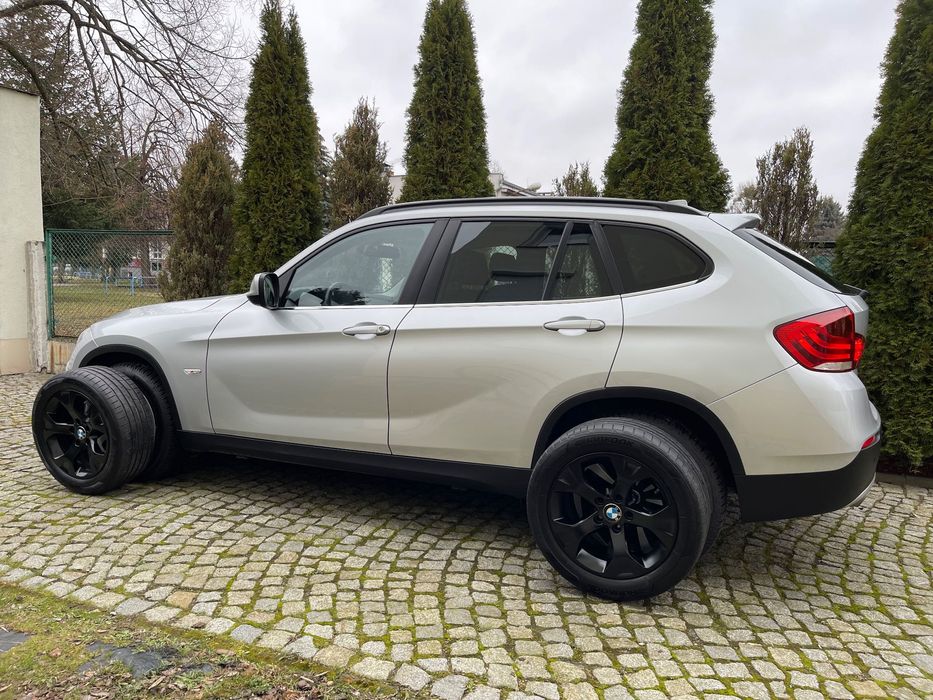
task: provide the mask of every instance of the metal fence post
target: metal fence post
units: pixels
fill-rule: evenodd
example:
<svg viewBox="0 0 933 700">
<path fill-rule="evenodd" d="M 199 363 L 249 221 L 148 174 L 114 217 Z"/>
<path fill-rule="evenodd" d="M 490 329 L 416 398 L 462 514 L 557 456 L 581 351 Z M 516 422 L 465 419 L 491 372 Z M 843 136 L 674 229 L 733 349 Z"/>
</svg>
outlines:
<svg viewBox="0 0 933 700">
<path fill-rule="evenodd" d="M 162 302 L 158 279 L 172 240 L 172 232 L 165 230 L 134 231 L 126 230 L 86 230 L 46 229 L 46 252 L 50 337 L 75 337 L 86 327 L 117 312 L 138 306 Z"/>
</svg>

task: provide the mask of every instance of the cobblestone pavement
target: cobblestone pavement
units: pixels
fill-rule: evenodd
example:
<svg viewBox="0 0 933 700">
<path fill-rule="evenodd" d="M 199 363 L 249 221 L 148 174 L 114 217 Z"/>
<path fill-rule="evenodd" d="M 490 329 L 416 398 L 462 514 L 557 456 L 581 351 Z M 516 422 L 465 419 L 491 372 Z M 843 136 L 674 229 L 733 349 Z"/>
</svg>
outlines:
<svg viewBox="0 0 933 700">
<path fill-rule="evenodd" d="M 820 517 L 751 526 L 730 521 L 715 548 L 681 586 L 647 604 L 619 605 L 584 596 L 562 581 L 533 547 L 520 501 L 470 492 L 226 458 L 163 483 L 132 485 L 103 498 L 69 494 L 45 472 L 34 451 L 28 425 L 29 410 L 41 376 L 0 378 L 0 579 L 115 611 L 187 628 L 197 628 L 292 653 L 366 677 L 393 681 L 446 699 L 593 698 L 717 697 L 933 697 L 933 492 L 911 487 L 876 486 L 862 507 Z"/>
</svg>

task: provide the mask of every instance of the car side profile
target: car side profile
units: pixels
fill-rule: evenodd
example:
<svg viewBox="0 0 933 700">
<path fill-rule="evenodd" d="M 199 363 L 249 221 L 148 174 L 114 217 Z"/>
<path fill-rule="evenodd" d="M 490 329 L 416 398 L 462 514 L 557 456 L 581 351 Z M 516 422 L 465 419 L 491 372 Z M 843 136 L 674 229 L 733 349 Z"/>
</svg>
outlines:
<svg viewBox="0 0 933 700">
<path fill-rule="evenodd" d="M 615 600 L 646 598 L 667 590 L 688 574 L 719 533 L 729 491 L 736 493 L 742 519 L 750 521 L 813 515 L 857 503 L 872 485 L 880 446 L 880 419 L 856 373 L 867 331 L 868 308 L 862 291 L 843 285 L 757 230 L 756 215 L 705 213 L 678 202 L 573 198 L 519 198 L 421 202 L 382 207 L 320 239 L 275 272 L 256 274 L 248 294 L 144 306 L 96 323 L 81 334 L 66 371 L 43 385 L 33 407 L 33 431 L 39 454 L 52 475 L 70 490 L 101 494 L 132 480 L 159 478 L 178 466 L 184 451 L 226 453 L 493 490 L 524 498 L 534 541 L 556 570 L 579 588 Z"/>
</svg>

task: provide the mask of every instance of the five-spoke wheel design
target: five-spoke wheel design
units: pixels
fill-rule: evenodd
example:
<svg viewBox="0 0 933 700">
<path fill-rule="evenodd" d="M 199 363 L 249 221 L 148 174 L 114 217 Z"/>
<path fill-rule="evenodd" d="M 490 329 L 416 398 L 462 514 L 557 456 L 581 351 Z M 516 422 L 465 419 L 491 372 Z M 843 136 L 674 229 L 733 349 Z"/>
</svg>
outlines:
<svg viewBox="0 0 933 700">
<path fill-rule="evenodd" d="M 646 465 L 620 454 L 601 453 L 573 459 L 560 472 L 553 485 L 549 505 L 549 515 L 552 532 L 565 553 L 589 571 L 612 578 L 630 578 L 640 576 L 662 563 L 669 555 L 677 535 L 677 509 L 669 492 L 658 478 Z"/>
<path fill-rule="evenodd" d="M 706 470 L 710 468 L 691 436 L 662 419 L 643 416 L 623 416 L 590 420 L 568 430 L 549 445 L 533 468 L 528 488 L 527 505 L 529 522 L 536 544 L 558 572 L 579 588 L 615 600 L 645 599 L 669 589 L 687 575 L 701 554 L 710 530 L 713 503 Z"/>
<path fill-rule="evenodd" d="M 145 467 L 153 451 L 155 432 L 153 411 L 143 393 L 127 376 L 108 367 L 87 367 L 63 373 L 52 378 L 41 387 L 33 405 L 32 428 L 39 454 L 48 470 L 60 483 L 77 492 L 89 494 L 101 494 L 136 478 Z"/>
<path fill-rule="evenodd" d="M 42 410 L 41 439 L 55 465 L 71 476 L 78 479 L 90 479 L 99 474 L 105 463 L 109 446 L 109 432 L 102 412 L 89 397 L 76 390 L 64 390 L 50 397 Z"/>
</svg>

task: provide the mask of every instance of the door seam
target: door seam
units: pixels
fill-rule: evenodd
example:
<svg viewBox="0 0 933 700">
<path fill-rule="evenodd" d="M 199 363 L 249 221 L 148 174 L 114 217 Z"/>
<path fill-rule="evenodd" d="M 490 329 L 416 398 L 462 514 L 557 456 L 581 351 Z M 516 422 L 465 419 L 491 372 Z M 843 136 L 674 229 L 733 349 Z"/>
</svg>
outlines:
<svg viewBox="0 0 933 700">
<path fill-rule="evenodd" d="M 619 339 L 616 350 L 613 356 L 606 374 L 606 378 L 604 382 L 604 388 L 608 387 L 612 375 L 612 371 L 620 354 L 622 340 L 624 336 L 625 328 L 625 319 L 624 302 L 620 294 L 618 298 L 620 306 L 621 321 L 620 324 L 620 332 Z"/>
<path fill-rule="evenodd" d="M 386 443 L 388 454 L 393 455 L 393 453 L 390 441 L 391 418 L 389 388 L 389 372 L 391 364 L 392 352 L 394 348 L 394 344 L 399 331 L 407 317 L 414 309 L 415 306 L 414 303 L 399 321 L 393 332 L 387 357 L 385 379 L 387 424 L 386 427 Z"/>
</svg>

